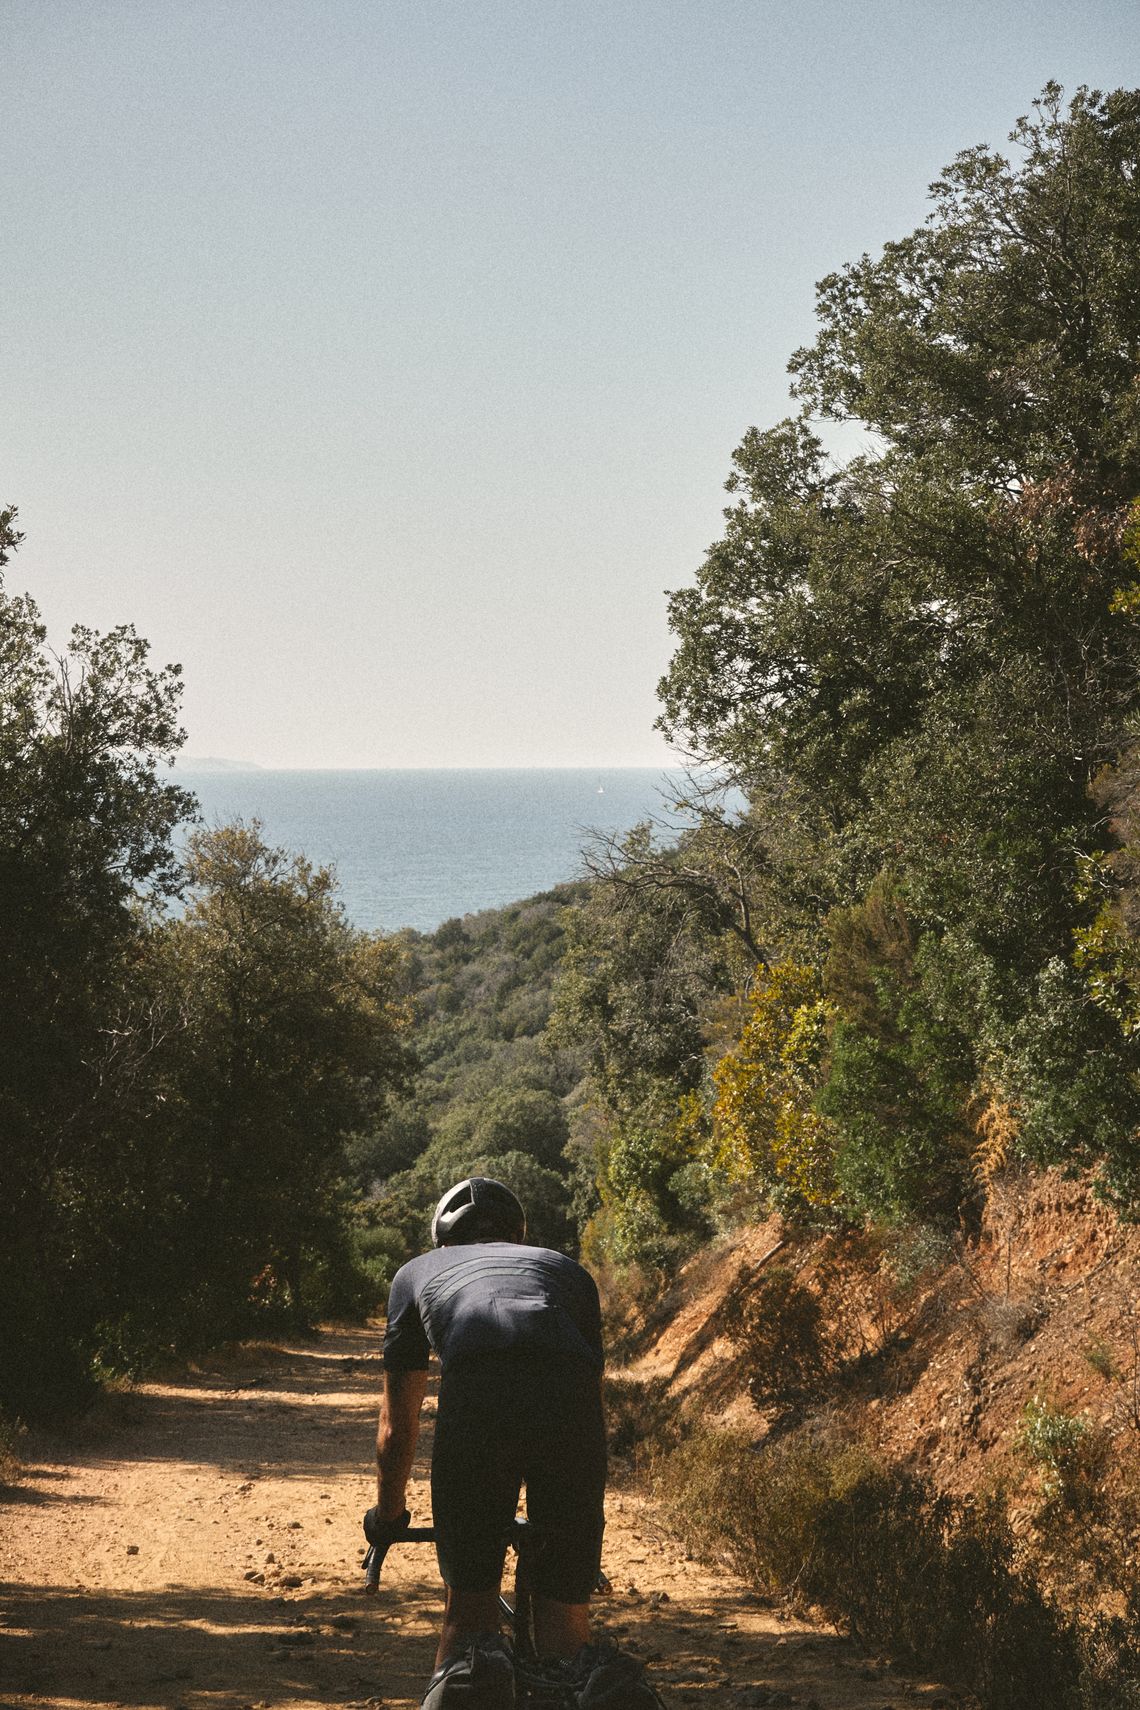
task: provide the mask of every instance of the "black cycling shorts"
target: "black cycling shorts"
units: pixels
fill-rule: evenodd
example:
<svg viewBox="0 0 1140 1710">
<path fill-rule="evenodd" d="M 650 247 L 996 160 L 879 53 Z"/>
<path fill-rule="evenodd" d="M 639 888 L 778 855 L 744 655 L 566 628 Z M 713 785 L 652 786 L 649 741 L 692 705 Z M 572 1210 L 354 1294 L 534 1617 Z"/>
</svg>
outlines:
<svg viewBox="0 0 1140 1710">
<path fill-rule="evenodd" d="M 535 1530 L 532 1588 L 537 1594 L 573 1604 L 586 1602 L 594 1588 L 601 1557 L 606 1456 L 599 1374 L 588 1363 L 530 1355 L 498 1353 L 472 1357 L 446 1369 L 441 1380 L 431 1468 L 432 1507 L 440 1572 L 448 1587 L 472 1592 L 497 1589 L 502 1574 L 507 1532 L 516 1514 L 521 1486 L 526 1485 L 526 1515 Z"/>
</svg>

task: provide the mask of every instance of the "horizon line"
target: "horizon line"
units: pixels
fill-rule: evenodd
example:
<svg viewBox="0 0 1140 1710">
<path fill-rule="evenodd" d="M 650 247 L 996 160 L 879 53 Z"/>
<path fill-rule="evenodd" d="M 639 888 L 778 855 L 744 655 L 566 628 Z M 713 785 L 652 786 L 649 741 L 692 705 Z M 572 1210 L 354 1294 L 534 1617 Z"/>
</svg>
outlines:
<svg viewBox="0 0 1140 1710">
<path fill-rule="evenodd" d="M 497 771 L 576 771 L 589 772 L 685 770 L 685 763 L 681 760 L 661 760 L 653 762 L 543 762 L 504 764 L 460 764 L 438 763 L 394 765 L 328 765 L 268 764 L 249 762 L 229 762 L 223 765 L 211 758 L 190 756 L 173 761 L 171 769 L 216 771 L 220 774 L 250 774 L 288 772 L 395 772 L 440 771 L 482 772 Z"/>
</svg>

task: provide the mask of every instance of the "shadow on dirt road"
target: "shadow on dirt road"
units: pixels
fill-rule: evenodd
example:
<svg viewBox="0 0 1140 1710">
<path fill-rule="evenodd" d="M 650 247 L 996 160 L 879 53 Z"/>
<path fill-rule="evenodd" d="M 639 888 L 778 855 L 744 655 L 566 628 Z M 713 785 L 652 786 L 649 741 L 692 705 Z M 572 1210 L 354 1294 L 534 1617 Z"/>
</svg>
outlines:
<svg viewBox="0 0 1140 1710">
<path fill-rule="evenodd" d="M 0 1704 L 13 1710 L 328 1710 L 340 1705 L 413 1710 L 430 1670 L 442 1595 L 430 1546 L 392 1552 L 378 1598 L 361 1594 L 361 1512 L 372 1501 L 379 1334 L 373 1330 L 330 1330 L 311 1342 L 258 1348 L 108 1400 L 67 1439 L 42 1439 L 29 1446 L 36 1459 L 0 1500 Z M 647 1662 L 670 1706 L 714 1710 L 786 1705 L 821 1710 L 891 1710 L 956 1702 L 950 1695 L 870 1666 L 841 1637 L 780 1616 L 729 1574 L 686 1559 L 640 1493 L 618 1489 L 609 1501 L 604 1563 L 615 1591 L 597 1604 L 597 1622 Z M 430 1516 L 427 1477 L 434 1404 L 430 1399 L 409 1501 L 417 1521 Z"/>
</svg>

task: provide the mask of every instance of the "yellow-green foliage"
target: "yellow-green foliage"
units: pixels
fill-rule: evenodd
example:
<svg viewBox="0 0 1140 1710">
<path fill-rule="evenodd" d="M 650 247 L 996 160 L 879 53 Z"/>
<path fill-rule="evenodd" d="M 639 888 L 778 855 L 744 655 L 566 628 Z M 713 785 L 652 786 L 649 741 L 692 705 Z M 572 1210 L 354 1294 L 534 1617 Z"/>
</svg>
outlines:
<svg viewBox="0 0 1140 1710">
<path fill-rule="evenodd" d="M 785 961 L 760 972 L 748 1003 L 746 1018 L 739 1039 L 714 1068 L 715 1100 L 713 1110 L 715 1161 L 732 1177 L 756 1175 L 790 1195 L 817 1208 L 836 1202 L 833 1172 L 835 1126 L 813 1106 L 826 1044 L 828 1009 L 817 972 L 808 966 Z"/>
<path fill-rule="evenodd" d="M 698 1091 L 682 1093 L 678 1101 L 677 1114 L 673 1130 L 675 1152 L 682 1163 L 706 1159 L 709 1152 L 709 1119 L 704 1099 Z"/>
<path fill-rule="evenodd" d="M 1102 900 L 1091 923 L 1074 930 L 1074 963 L 1082 974 L 1093 1001 L 1116 1020 L 1127 1039 L 1140 1033 L 1140 945 L 1127 929 L 1114 894 L 1118 890 L 1109 858 L 1088 856 L 1081 860 L 1077 899 L 1087 905 Z M 1126 848 L 1128 856 L 1135 852 Z"/>
<path fill-rule="evenodd" d="M 1121 539 L 1121 554 L 1134 572 L 1137 579 L 1117 589 L 1110 602 L 1110 609 L 1119 615 L 1134 616 L 1140 613 L 1140 500 L 1135 500 L 1129 508 Z"/>
<path fill-rule="evenodd" d="M 972 1157 L 974 1175 L 980 1184 L 987 1188 L 1010 1162 L 1020 1131 L 1019 1115 L 1014 1104 L 999 1087 L 983 1076 L 982 1083 L 968 1111 L 977 1140 Z"/>
<path fill-rule="evenodd" d="M 1120 846 L 1114 856 L 1085 856 L 1080 863 L 1076 901 L 1098 909 L 1091 923 L 1076 929 L 1074 962 L 1082 972 L 1093 1001 L 1115 1019 L 1128 1039 L 1140 1034 L 1140 949 L 1120 906 L 1122 882 L 1134 886 L 1139 852 L 1135 840 L 1135 814 L 1127 809 L 1134 804 L 1113 798 L 1121 794 L 1120 783 L 1114 788 L 1114 772 L 1110 770 L 1099 779 L 1093 795 L 1104 799 L 1113 810 L 1113 828 Z M 1140 499 L 1130 505 L 1121 538 L 1121 554 L 1135 578 L 1115 592 L 1110 603 L 1111 611 L 1127 617 L 1140 616 Z"/>
</svg>

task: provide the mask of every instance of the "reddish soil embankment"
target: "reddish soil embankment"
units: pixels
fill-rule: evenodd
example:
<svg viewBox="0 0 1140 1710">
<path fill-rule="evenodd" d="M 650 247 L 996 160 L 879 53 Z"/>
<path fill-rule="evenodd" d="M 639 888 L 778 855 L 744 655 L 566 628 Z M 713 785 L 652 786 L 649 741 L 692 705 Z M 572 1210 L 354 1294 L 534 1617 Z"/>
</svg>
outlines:
<svg viewBox="0 0 1140 1710">
<path fill-rule="evenodd" d="M 981 1228 L 901 1289 L 892 1268 L 900 1257 L 886 1242 L 862 1237 L 795 1240 L 775 1218 L 697 1256 L 655 1310 L 627 1374 L 668 1384 L 669 1393 L 709 1422 L 733 1423 L 764 1434 L 772 1414 L 753 1405 L 745 1388 L 749 1364 L 725 1332 L 729 1296 L 755 1285 L 772 1263 L 790 1266 L 822 1302 L 827 1333 L 843 1357 L 841 1375 L 825 1399 L 849 1427 L 880 1448 L 888 1458 L 929 1474 L 946 1491 L 964 1495 L 999 1475 L 1012 1482 L 1027 1512 L 1035 1495 L 1034 1475 L 1016 1449 L 1027 1402 L 1036 1397 L 1079 1417 L 1105 1440 L 1110 1478 L 1135 1479 L 1140 1444 L 1140 1227 L 1124 1224 L 1082 1182 L 1051 1172 L 1011 1179 L 992 1188 Z"/>
</svg>

